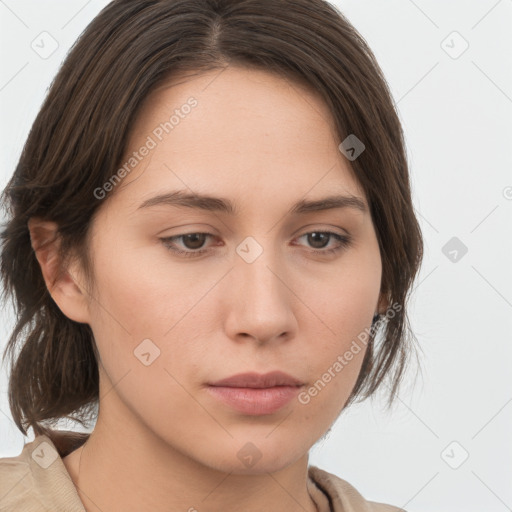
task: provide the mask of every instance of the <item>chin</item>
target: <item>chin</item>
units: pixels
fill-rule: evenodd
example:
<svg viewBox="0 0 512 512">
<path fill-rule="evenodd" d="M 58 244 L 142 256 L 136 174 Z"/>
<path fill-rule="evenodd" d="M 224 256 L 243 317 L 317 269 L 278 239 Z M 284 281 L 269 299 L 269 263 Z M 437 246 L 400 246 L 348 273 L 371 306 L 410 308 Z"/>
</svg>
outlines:
<svg viewBox="0 0 512 512">
<path fill-rule="evenodd" d="M 288 447 L 283 439 L 277 436 L 273 439 L 265 438 L 268 432 L 263 436 L 242 436 L 232 440 L 222 448 L 217 443 L 217 448 L 221 448 L 221 452 L 217 451 L 208 454 L 208 461 L 203 450 L 202 454 L 203 464 L 222 472 L 243 475 L 254 475 L 272 473 L 282 470 L 291 465 L 307 454 L 307 446 L 302 451 L 296 442 Z"/>
</svg>

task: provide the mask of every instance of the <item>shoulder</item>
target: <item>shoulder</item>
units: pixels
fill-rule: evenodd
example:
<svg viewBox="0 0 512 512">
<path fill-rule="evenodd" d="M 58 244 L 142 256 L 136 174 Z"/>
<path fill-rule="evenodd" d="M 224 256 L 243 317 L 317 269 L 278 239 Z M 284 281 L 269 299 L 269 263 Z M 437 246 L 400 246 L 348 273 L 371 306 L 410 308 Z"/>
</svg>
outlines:
<svg viewBox="0 0 512 512">
<path fill-rule="evenodd" d="M 332 512 L 406 512 L 405 509 L 388 504 L 367 500 L 361 495 L 357 489 L 348 482 L 331 473 L 314 466 L 309 466 L 309 475 L 318 488 L 324 492 L 328 497 L 332 507 Z"/>
<path fill-rule="evenodd" d="M 50 437 L 43 435 L 39 435 L 32 441 L 25 444 L 20 454 L 16 456 L 0 458 L 0 512 L 12 512 L 22 510 L 26 512 L 61 509 L 57 507 L 65 504 L 70 507 L 63 509 L 83 512 L 76 490 L 65 467 L 60 454 Z"/>
<path fill-rule="evenodd" d="M 41 509 L 41 503 L 33 492 L 34 484 L 30 460 L 34 447 L 34 441 L 25 444 L 22 451 L 19 455 L 15 456 L 0 458 L 0 511 L 29 510 L 36 510 L 37 505 Z"/>
</svg>

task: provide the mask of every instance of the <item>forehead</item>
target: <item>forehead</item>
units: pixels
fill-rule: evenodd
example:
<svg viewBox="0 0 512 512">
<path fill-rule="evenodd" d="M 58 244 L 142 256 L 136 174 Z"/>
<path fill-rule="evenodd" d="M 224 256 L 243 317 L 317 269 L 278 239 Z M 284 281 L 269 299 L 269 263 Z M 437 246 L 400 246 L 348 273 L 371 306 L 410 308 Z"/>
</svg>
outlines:
<svg viewBox="0 0 512 512">
<path fill-rule="evenodd" d="M 216 193 L 223 196 L 238 196 L 241 201 L 268 201 L 278 196 L 284 202 L 302 197 L 338 193 L 364 196 L 349 163 L 340 151 L 332 114 L 319 95 L 302 85 L 271 73 L 229 65 L 226 69 L 178 76 L 162 85 L 148 96 L 133 126 L 124 163 L 143 148 L 148 148 L 123 179 L 121 195 L 128 201 L 135 202 L 165 190 L 187 189 L 191 192 Z"/>
</svg>

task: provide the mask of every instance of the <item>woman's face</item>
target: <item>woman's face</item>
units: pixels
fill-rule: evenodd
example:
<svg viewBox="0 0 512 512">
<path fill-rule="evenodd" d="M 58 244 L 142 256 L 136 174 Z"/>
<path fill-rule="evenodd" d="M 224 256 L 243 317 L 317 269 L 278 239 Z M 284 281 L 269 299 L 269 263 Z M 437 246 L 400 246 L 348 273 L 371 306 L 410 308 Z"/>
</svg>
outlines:
<svg viewBox="0 0 512 512">
<path fill-rule="evenodd" d="M 100 353 L 100 422 L 161 440 L 172 449 L 201 464 L 227 472 L 274 472 L 302 458 L 338 417 L 357 379 L 366 347 L 357 336 L 369 328 L 378 304 L 381 279 L 380 253 L 367 202 L 339 148 L 330 111 L 317 96 L 297 85 L 265 72 L 231 66 L 224 70 L 198 75 L 152 93 L 134 126 L 123 170 L 103 189 L 111 191 L 92 222 L 90 243 L 95 287 L 86 312 Z M 278 370 L 289 374 L 302 384 L 298 387 L 253 391 L 211 387 L 212 383 L 246 371 L 261 374 Z M 358 197 L 366 210 L 359 209 L 353 204 L 329 208 L 300 208 L 303 204 L 335 196 Z M 197 199 L 177 199 L 179 193 Z M 219 199 L 198 199 L 203 195 Z"/>
</svg>

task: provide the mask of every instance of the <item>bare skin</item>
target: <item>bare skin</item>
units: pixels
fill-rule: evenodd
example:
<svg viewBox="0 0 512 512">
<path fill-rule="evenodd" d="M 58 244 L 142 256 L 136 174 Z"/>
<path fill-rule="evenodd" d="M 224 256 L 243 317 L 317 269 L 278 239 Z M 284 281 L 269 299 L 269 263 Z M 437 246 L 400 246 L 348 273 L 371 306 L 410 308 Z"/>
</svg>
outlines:
<svg viewBox="0 0 512 512">
<path fill-rule="evenodd" d="M 329 108 L 314 93 L 266 72 L 230 66 L 226 70 L 197 75 L 159 89 L 149 97 L 133 129 L 126 158 L 152 138 L 158 143 L 105 199 L 91 227 L 90 248 L 94 271 L 94 289 L 87 290 L 80 266 L 75 260 L 63 277 L 55 281 L 55 243 L 36 252 L 54 301 L 71 320 L 90 324 L 101 356 L 99 417 L 89 441 L 63 459 L 87 511 L 221 512 L 226 510 L 316 512 L 307 488 L 308 452 L 337 419 L 357 379 L 365 349 L 358 352 L 307 404 L 295 398 L 272 414 L 245 415 L 214 398 L 206 384 L 242 372 L 284 371 L 300 380 L 305 393 L 326 373 L 385 305 L 380 295 L 382 268 L 379 247 L 369 211 L 348 207 L 294 214 L 288 212 L 296 201 L 319 199 L 333 194 L 356 196 L 367 206 L 366 199 L 338 145 Z M 230 199 L 238 210 L 235 214 L 164 204 L 138 208 L 148 198 L 176 189 Z M 193 96 L 198 104 L 158 141 L 154 130 Z M 29 225 L 34 247 L 55 232 L 55 224 L 32 219 Z M 250 236 L 258 245 L 242 245 L 248 255 L 261 247 L 262 253 L 250 263 L 235 249 Z M 318 231 L 351 236 L 351 242 L 343 248 L 335 237 L 315 238 L 306 234 Z M 164 242 L 162 238 L 193 233 L 209 233 L 203 244 L 184 238 Z M 152 362 L 147 366 L 134 353 L 145 339 Z M 242 462 L 243 449 L 262 457 L 252 467 Z M 201 254 L 186 258 L 168 247 L 191 253 L 204 250 Z"/>
</svg>

